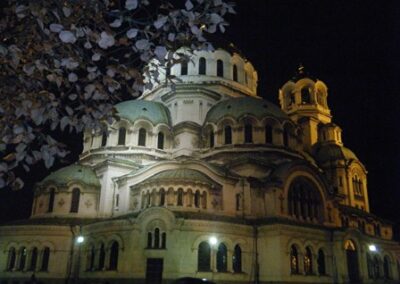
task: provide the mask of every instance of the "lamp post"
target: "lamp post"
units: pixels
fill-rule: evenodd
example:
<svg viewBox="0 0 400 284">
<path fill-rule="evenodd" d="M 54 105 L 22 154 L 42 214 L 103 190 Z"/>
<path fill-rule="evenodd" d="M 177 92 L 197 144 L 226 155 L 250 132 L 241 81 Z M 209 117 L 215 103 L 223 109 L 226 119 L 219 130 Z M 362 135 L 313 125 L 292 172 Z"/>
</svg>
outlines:
<svg viewBox="0 0 400 284">
<path fill-rule="evenodd" d="M 81 258 L 81 247 L 85 240 L 84 236 L 80 235 L 78 235 L 75 240 L 76 244 L 78 248 L 77 263 L 75 273 L 75 283 L 78 283 L 79 279 L 80 266 Z"/>
</svg>

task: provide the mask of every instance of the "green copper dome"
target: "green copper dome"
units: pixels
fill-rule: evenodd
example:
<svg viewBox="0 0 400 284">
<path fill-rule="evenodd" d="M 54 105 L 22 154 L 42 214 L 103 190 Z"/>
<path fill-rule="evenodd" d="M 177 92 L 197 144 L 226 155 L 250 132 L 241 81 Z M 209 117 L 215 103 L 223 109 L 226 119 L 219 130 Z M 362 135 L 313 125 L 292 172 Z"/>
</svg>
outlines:
<svg viewBox="0 0 400 284">
<path fill-rule="evenodd" d="M 100 188 L 100 184 L 98 179 L 94 171 L 90 168 L 85 166 L 79 165 L 72 165 L 60 169 L 52 173 L 44 179 L 41 183 L 52 182 L 57 183 L 55 184 L 63 185 L 67 184 L 72 181 L 78 181 L 82 183 Z"/>
<path fill-rule="evenodd" d="M 155 125 L 161 123 L 170 124 L 170 117 L 168 109 L 162 104 L 157 102 L 148 101 L 142 100 L 131 100 L 122 102 L 114 106 L 117 110 L 119 116 L 128 120 L 134 122 L 139 119 L 145 119 L 151 121 Z"/>
<path fill-rule="evenodd" d="M 334 144 L 328 144 L 324 145 L 320 145 L 314 148 L 313 151 L 313 155 L 318 162 L 336 161 L 339 160 L 358 160 L 357 156 L 349 149 L 343 146 L 341 146 Z"/>
<path fill-rule="evenodd" d="M 280 120 L 285 120 L 289 118 L 281 109 L 270 102 L 262 99 L 251 97 L 244 97 L 242 98 L 234 98 L 222 101 L 213 106 L 207 114 L 206 121 L 215 123 L 221 119 L 225 117 L 231 117 L 235 119 L 238 119 L 246 115 L 250 115 L 254 116 L 259 119 L 270 116 L 276 118 Z"/>
<path fill-rule="evenodd" d="M 199 182 L 204 183 L 212 186 L 213 185 L 217 185 L 214 181 L 204 174 L 203 173 L 196 170 L 190 169 L 172 169 L 174 170 L 169 170 L 163 171 L 154 175 L 150 177 L 147 181 L 168 181 L 172 180 L 174 181 L 181 180 L 179 181 L 185 180 L 183 181 Z"/>
</svg>

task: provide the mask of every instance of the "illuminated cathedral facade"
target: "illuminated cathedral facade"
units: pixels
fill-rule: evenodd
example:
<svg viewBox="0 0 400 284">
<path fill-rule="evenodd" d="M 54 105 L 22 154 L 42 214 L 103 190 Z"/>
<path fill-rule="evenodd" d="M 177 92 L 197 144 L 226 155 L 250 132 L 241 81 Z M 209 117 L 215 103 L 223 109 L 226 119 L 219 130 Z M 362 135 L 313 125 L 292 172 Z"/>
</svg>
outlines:
<svg viewBox="0 0 400 284">
<path fill-rule="evenodd" d="M 35 186 L 31 218 L 0 226 L 0 284 L 26 283 L 33 275 L 42 283 L 169 283 L 175 279 L 187 276 L 210 280 L 219 283 L 398 283 L 400 247 L 393 239 L 392 223 L 371 214 L 369 207 L 366 168 L 353 152 L 344 146 L 341 127 L 334 123 L 328 102 L 328 89 L 324 82 L 307 75 L 303 67 L 279 89 L 279 107 L 257 95 L 257 73 L 250 62 L 236 52 L 219 49 L 212 52 L 196 51 L 189 62 L 175 65 L 161 73 L 161 80 L 135 100 L 125 101 L 115 106 L 119 117 L 102 136 L 85 132 L 82 152 L 76 164 L 55 171 Z M 165 76 L 178 77 L 172 84 Z"/>
</svg>

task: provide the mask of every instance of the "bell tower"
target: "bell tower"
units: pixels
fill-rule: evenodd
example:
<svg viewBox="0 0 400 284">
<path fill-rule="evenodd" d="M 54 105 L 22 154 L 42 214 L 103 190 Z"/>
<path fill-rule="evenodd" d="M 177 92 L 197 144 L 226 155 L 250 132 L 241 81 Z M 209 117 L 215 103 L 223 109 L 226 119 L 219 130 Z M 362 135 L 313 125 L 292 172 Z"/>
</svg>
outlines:
<svg viewBox="0 0 400 284">
<path fill-rule="evenodd" d="M 325 83 L 309 75 L 305 70 L 304 66 L 300 65 L 294 77 L 283 85 L 279 92 L 279 99 L 281 107 L 289 116 L 292 120 L 296 122 L 301 126 L 303 133 L 303 140 L 304 150 L 310 152 L 312 146 L 320 140 L 319 135 L 319 126 L 331 123 L 331 117 L 330 110 L 327 103 L 328 89 Z"/>
</svg>

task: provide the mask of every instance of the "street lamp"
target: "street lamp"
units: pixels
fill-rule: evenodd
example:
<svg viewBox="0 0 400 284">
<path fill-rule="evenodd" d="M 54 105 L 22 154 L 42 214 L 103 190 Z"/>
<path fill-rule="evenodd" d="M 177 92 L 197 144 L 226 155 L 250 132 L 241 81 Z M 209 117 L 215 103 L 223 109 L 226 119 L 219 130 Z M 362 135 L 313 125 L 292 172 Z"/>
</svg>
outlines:
<svg viewBox="0 0 400 284">
<path fill-rule="evenodd" d="M 377 248 L 374 244 L 371 244 L 368 246 L 369 250 L 369 251 L 374 252 L 378 251 L 377 250 Z"/>
<path fill-rule="evenodd" d="M 213 246 L 217 244 L 218 240 L 215 236 L 211 236 L 209 239 L 209 243 Z"/>
<path fill-rule="evenodd" d="M 76 242 L 79 244 L 83 243 L 85 239 L 84 237 L 80 235 L 80 237 L 79 235 L 76 239 Z"/>
</svg>

